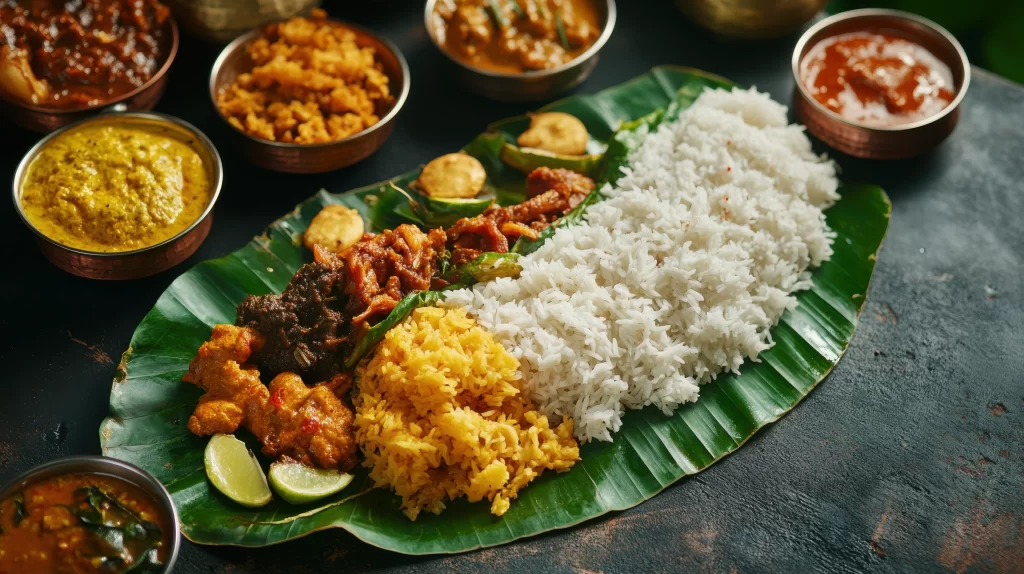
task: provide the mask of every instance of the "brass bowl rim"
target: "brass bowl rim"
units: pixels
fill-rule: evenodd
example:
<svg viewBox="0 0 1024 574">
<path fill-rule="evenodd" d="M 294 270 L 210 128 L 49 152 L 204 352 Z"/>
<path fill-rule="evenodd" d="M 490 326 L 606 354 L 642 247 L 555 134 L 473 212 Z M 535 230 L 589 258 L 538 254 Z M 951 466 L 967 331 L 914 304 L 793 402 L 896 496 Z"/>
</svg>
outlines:
<svg viewBox="0 0 1024 574">
<path fill-rule="evenodd" d="M 179 29 L 173 16 L 169 16 L 166 24 L 171 28 L 171 48 L 163 64 L 151 78 L 141 86 L 131 91 L 94 106 L 84 106 L 69 108 L 54 108 L 25 103 L 15 99 L 0 91 L 0 99 L 9 104 L 33 112 L 54 115 L 62 115 L 94 111 L 99 112 L 135 97 L 149 89 L 164 78 L 175 60 L 179 47 L 180 42 Z"/>
<path fill-rule="evenodd" d="M 211 140 L 200 130 L 191 124 L 177 117 L 162 113 L 147 111 L 107 111 L 98 115 L 85 118 L 62 127 L 48 134 L 41 139 L 24 155 L 15 171 L 12 187 L 14 207 L 22 221 L 38 237 L 63 250 L 85 256 L 103 258 L 117 258 L 134 255 L 156 250 L 178 241 L 196 228 L 210 215 L 219 196 L 223 185 L 223 165 L 219 153 Z M 192 133 L 213 159 L 212 172 L 213 193 L 202 214 L 186 228 L 173 236 L 156 244 L 129 251 L 105 252 L 84 250 L 66 245 L 46 235 L 30 222 L 24 211 L 21 200 L 21 190 L 24 178 L 32 162 L 49 142 L 63 133 L 90 123 L 120 123 L 129 124 L 134 120 L 146 120 L 175 125 Z"/>
<path fill-rule="evenodd" d="M 554 68 L 516 73 L 490 71 L 475 67 L 462 61 L 451 54 L 438 41 L 435 30 L 431 24 L 431 16 L 438 0 L 427 0 L 424 13 L 424 23 L 429 37 L 434 46 L 450 61 L 470 72 L 491 78 L 529 80 L 549 77 L 579 66 L 592 58 L 600 51 L 610 38 L 614 29 L 617 19 L 617 9 L 615 0 L 605 0 L 606 12 L 605 24 L 599 37 L 588 49 L 572 60 Z"/>
<path fill-rule="evenodd" d="M 165 517 L 171 522 L 170 548 L 161 572 L 165 574 L 171 572 L 179 554 L 181 543 L 181 536 L 179 528 L 180 518 L 172 497 L 162 482 L 150 473 L 130 463 L 106 456 L 88 455 L 77 455 L 48 461 L 27 470 L 0 486 L 0 501 L 17 489 L 50 478 L 70 474 L 108 475 L 129 482 L 144 492 L 156 502 L 162 502 L 170 511 L 170 516 Z"/>
<path fill-rule="evenodd" d="M 970 83 L 971 73 L 970 63 L 962 46 L 954 36 L 940 25 L 930 20 L 914 14 L 900 10 L 868 8 L 847 11 L 836 14 L 820 21 L 810 28 L 801 36 L 794 49 L 791 61 L 791 68 L 797 90 L 818 112 L 823 113 L 833 120 L 858 129 L 881 133 L 908 131 L 937 122 L 958 108 L 965 96 Z M 922 26 L 941 37 L 952 46 L 959 57 L 959 64 L 963 72 L 963 79 L 953 100 L 944 108 L 938 112 L 914 122 L 887 127 L 866 125 L 846 118 L 822 105 L 808 91 L 801 80 L 800 73 L 800 66 L 805 49 L 815 35 L 841 22 L 869 17 L 874 18 L 882 17 L 897 20 L 906 20 Z"/>
<path fill-rule="evenodd" d="M 360 26 L 328 17 L 327 21 L 339 26 L 348 28 L 373 38 L 384 46 L 398 62 L 402 78 L 402 90 L 389 112 L 371 126 L 344 138 L 327 142 L 308 144 L 272 141 L 253 136 L 231 124 L 217 105 L 217 78 L 228 57 L 251 41 L 262 35 L 266 26 L 287 21 L 287 18 L 270 22 L 240 35 L 223 48 L 212 66 L 208 84 L 210 98 L 218 116 L 235 132 L 254 142 L 269 146 L 295 150 L 325 148 L 350 142 L 366 136 L 389 124 L 398 114 L 404 105 L 410 92 L 411 74 L 408 63 L 396 44 L 383 36 Z"/>
</svg>

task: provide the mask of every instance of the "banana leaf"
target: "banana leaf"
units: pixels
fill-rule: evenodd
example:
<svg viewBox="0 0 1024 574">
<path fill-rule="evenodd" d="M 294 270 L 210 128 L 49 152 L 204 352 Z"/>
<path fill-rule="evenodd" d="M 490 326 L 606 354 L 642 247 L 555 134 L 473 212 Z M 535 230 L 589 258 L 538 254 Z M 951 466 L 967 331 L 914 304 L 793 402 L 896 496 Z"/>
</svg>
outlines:
<svg viewBox="0 0 1024 574">
<path fill-rule="evenodd" d="M 424 513 L 412 523 L 399 510 L 399 500 L 387 490 L 373 489 L 364 469 L 359 470 L 353 484 L 332 498 L 299 507 L 276 500 L 262 509 L 245 509 L 225 499 L 208 483 L 203 466 L 204 439 L 192 435 L 185 426 L 201 391 L 180 381 L 192 356 L 216 323 L 234 322 L 235 307 L 246 295 L 281 291 L 301 264 L 310 258 L 298 239 L 311 218 L 326 203 L 340 203 L 359 210 L 373 231 L 409 221 L 405 199 L 384 182 L 339 195 L 319 192 L 237 252 L 195 266 L 174 281 L 138 327 L 120 363 L 110 396 L 110 416 L 100 426 L 103 454 L 134 463 L 156 475 L 169 489 L 180 513 L 182 533 L 196 543 L 261 546 L 283 542 L 326 528 L 343 528 L 368 543 L 397 552 L 416 554 L 462 552 L 574 525 L 602 514 L 638 505 L 686 475 L 697 473 L 743 445 L 757 430 L 779 419 L 805 396 L 833 369 L 851 340 L 889 219 L 890 203 L 882 189 L 872 186 L 843 186 L 843 199 L 827 212 L 828 225 L 837 233 L 832 259 L 814 272 L 812 288 L 798 295 L 799 305 L 771 331 L 775 346 L 741 368 L 741 375 L 726 375 L 701 389 L 701 399 L 667 416 L 652 408 L 629 412 L 613 443 L 593 442 L 581 448 L 582 460 L 566 473 L 546 473 L 523 490 L 503 518 L 491 516 L 488 504 L 455 501 L 440 516 Z M 584 121 L 594 140 L 591 153 L 604 153 L 604 179 L 612 179 L 628 153 L 654 125 L 689 105 L 705 87 L 728 87 L 729 81 L 692 69 L 658 67 L 631 81 L 596 94 L 569 97 L 544 108 L 571 113 Z M 524 174 L 500 162 L 501 146 L 527 127 L 526 116 L 500 121 L 463 149 L 483 161 L 500 204 L 523 199 Z M 415 179 L 415 170 L 392 180 L 401 187 Z M 254 441 L 246 431 L 238 433 L 243 440 Z"/>
</svg>

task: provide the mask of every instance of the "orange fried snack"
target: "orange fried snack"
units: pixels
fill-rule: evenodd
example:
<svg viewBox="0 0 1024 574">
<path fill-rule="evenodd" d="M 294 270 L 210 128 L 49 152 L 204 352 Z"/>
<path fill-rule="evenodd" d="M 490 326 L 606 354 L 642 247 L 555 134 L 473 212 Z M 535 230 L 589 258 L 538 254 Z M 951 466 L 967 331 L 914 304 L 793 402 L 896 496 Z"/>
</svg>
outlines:
<svg viewBox="0 0 1024 574">
<path fill-rule="evenodd" d="M 263 412 L 271 394 L 259 379 L 259 371 L 247 363 L 253 353 L 258 351 L 263 345 L 264 339 L 255 331 L 230 325 L 216 325 L 209 341 L 204 343 L 190 363 L 188 373 L 183 377 L 183 381 L 194 384 L 205 391 L 188 423 L 189 430 L 200 436 L 222 433 L 232 433 L 247 420 Z"/>
<path fill-rule="evenodd" d="M 250 72 L 239 74 L 233 83 L 216 95 L 217 106 L 231 124 L 252 136 L 271 141 L 305 144 L 323 143 L 348 137 L 377 123 L 380 116 L 392 102 L 388 78 L 375 58 L 376 52 L 373 47 L 359 47 L 354 31 L 326 20 L 326 13 L 315 9 L 310 19 L 299 17 L 267 27 L 264 36 L 252 42 L 246 49 L 255 66 Z"/>
<path fill-rule="evenodd" d="M 351 384 L 348 376 L 340 375 L 328 382 L 311 388 L 306 386 L 298 375 L 288 372 L 280 373 L 267 387 L 260 381 L 259 371 L 247 362 L 263 347 L 264 339 L 253 329 L 228 325 L 216 325 L 209 341 L 205 342 L 191 362 L 183 381 L 194 384 L 205 391 L 188 423 L 189 430 L 199 436 L 221 433 L 233 433 L 241 426 L 251 431 L 264 445 L 262 453 L 270 457 L 287 456 L 307 465 L 348 470 L 355 464 L 356 443 L 354 435 L 352 410 L 341 400 Z"/>
</svg>

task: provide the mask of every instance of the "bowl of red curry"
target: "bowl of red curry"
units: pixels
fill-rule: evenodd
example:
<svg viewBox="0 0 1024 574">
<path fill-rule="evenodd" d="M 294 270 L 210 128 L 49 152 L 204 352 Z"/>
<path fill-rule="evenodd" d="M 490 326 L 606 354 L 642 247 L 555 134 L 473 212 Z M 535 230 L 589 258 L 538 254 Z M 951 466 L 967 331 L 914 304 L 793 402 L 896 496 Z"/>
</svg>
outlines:
<svg viewBox="0 0 1024 574">
<path fill-rule="evenodd" d="M 78 456 L 51 461 L 26 472 L 0 488 L 0 572 L 21 572 L 90 574 L 94 573 L 115 574 L 126 572 L 141 574 L 160 574 L 170 572 L 175 562 L 180 544 L 177 514 L 170 494 L 156 478 L 135 466 L 116 459 L 99 456 Z"/>
<path fill-rule="evenodd" d="M 114 106 L 132 110 L 148 110 L 154 107 L 164 92 L 168 71 L 178 50 L 179 32 L 168 8 L 157 0 L 80 0 L 76 2 L 57 0 L 35 0 L 31 2 L 0 0 L 0 110 L 15 123 L 30 130 L 45 133 L 79 120 L 100 110 Z"/>
<path fill-rule="evenodd" d="M 830 146 L 849 155 L 870 159 L 904 159 L 927 153 L 949 136 L 955 128 L 970 80 L 970 65 L 961 44 L 947 31 L 932 21 L 901 11 L 878 9 L 865 9 L 844 12 L 823 20 L 808 30 L 797 43 L 792 60 L 792 70 L 796 83 L 793 97 L 796 114 L 814 135 Z"/>
</svg>

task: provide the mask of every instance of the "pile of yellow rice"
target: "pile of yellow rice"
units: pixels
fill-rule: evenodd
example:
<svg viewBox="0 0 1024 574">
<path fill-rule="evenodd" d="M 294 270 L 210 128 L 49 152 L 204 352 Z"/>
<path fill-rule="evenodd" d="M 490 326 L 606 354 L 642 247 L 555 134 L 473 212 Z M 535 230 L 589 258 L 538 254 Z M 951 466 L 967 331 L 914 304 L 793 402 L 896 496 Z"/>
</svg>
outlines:
<svg viewBox="0 0 1024 574">
<path fill-rule="evenodd" d="M 470 502 L 489 499 L 493 515 L 504 515 L 517 492 L 546 469 L 566 471 L 580 458 L 570 418 L 553 429 L 522 392 L 518 361 L 460 309 L 419 308 L 404 322 L 389 331 L 373 356 L 356 370 L 359 393 L 355 400 L 357 437 L 376 487 L 389 487 L 402 497 L 402 511 L 414 521 L 422 509 L 436 514 L 445 508 L 445 500 L 466 496 Z"/>
</svg>

